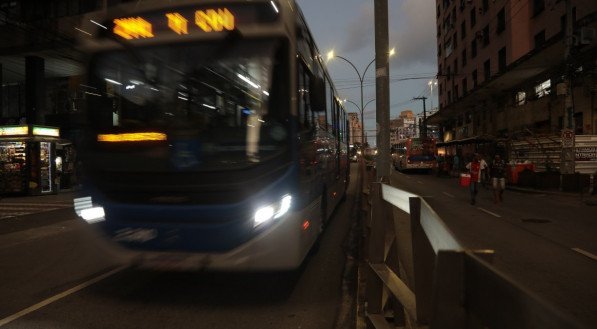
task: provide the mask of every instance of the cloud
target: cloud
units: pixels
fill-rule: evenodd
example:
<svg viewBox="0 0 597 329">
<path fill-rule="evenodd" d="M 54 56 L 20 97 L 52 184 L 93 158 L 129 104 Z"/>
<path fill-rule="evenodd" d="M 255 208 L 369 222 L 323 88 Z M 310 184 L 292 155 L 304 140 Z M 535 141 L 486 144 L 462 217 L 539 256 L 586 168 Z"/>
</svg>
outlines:
<svg viewBox="0 0 597 329">
<path fill-rule="evenodd" d="M 340 49 L 342 53 L 349 53 L 358 51 L 365 48 L 369 48 L 373 49 L 371 45 L 374 45 L 374 26 L 373 22 L 374 18 L 373 6 L 371 1 L 371 4 L 361 5 L 359 13 L 356 17 L 352 18 L 348 17 L 348 21 L 344 32 L 343 33 L 346 37 Z"/>
<path fill-rule="evenodd" d="M 393 63 L 400 65 L 410 65 L 419 64 L 436 66 L 437 61 L 436 52 L 436 34 L 435 2 L 426 0 L 403 0 L 399 2 L 389 1 L 389 27 L 390 47 L 397 47 L 398 55 L 392 58 Z M 362 4 L 357 16 L 347 16 L 347 22 L 342 33 L 345 39 L 341 42 L 340 53 L 346 53 L 358 52 L 363 49 L 374 50 L 375 38 L 374 15 L 374 8 L 372 0 L 369 4 Z"/>
<path fill-rule="evenodd" d="M 391 43 L 396 45 L 398 54 L 391 60 L 399 65 L 406 65 L 419 64 L 436 66 L 437 62 L 435 3 L 434 1 L 408 0 L 403 0 L 397 9 L 390 7 L 390 33 Z"/>
</svg>

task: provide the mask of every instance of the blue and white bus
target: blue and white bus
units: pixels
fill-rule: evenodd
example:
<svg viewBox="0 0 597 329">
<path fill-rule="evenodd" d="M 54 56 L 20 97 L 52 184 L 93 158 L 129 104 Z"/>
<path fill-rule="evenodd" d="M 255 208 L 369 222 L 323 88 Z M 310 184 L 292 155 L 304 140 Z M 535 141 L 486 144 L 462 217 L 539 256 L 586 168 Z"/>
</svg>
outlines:
<svg viewBox="0 0 597 329">
<path fill-rule="evenodd" d="M 298 268 L 317 241 L 331 213 L 344 196 L 349 181 L 348 136 L 347 117 L 300 9 L 294 1 L 197 0 L 193 1 L 144 1 L 121 5 L 103 14 L 86 18 L 82 29 L 92 34 L 81 39 L 81 50 L 88 56 L 85 87 L 87 122 L 80 128 L 86 133 L 80 150 L 85 176 L 84 195 L 75 200 L 75 210 L 80 217 L 101 230 L 108 239 L 132 253 L 140 266 L 216 270 L 284 270 Z"/>
</svg>

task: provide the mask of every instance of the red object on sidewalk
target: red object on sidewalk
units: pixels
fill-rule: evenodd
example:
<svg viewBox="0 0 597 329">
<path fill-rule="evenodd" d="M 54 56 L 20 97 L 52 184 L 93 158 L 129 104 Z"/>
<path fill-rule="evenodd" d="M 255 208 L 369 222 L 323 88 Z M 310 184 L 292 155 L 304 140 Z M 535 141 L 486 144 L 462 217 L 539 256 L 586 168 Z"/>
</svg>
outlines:
<svg viewBox="0 0 597 329">
<path fill-rule="evenodd" d="M 470 174 L 462 173 L 460 174 L 459 185 L 463 187 L 468 187 L 470 184 L 471 180 L 471 176 Z"/>
<path fill-rule="evenodd" d="M 535 171 L 535 165 L 531 163 L 527 163 L 529 164 L 517 164 L 514 166 L 509 166 L 510 174 L 510 183 L 513 184 L 518 184 L 518 179 L 519 173 L 527 169 L 533 171 Z"/>
</svg>

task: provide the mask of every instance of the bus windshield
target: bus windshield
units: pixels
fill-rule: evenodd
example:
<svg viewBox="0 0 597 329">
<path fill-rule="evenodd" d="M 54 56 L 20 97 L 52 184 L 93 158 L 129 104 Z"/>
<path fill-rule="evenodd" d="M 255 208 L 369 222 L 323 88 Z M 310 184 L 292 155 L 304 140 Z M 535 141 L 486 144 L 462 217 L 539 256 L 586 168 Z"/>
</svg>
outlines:
<svg viewBox="0 0 597 329">
<path fill-rule="evenodd" d="M 435 159 L 435 155 L 434 144 L 431 142 L 418 139 L 411 139 L 410 143 L 409 155 L 408 160 L 416 162 L 421 161 L 431 161 Z"/>
<path fill-rule="evenodd" d="M 88 108 L 91 114 L 90 123 L 97 133 L 122 133 L 142 131 L 159 131 L 167 134 L 168 144 L 184 148 L 185 159 L 176 159 L 176 166 L 188 169 L 207 170 L 232 169 L 262 162 L 275 156 L 284 153 L 289 135 L 287 102 L 283 102 L 282 87 L 275 81 L 284 77 L 280 42 L 276 40 L 241 40 L 234 42 L 228 41 L 205 43 L 192 43 L 134 48 L 100 53 L 93 58 L 91 64 Z M 169 156 L 176 157 L 176 151 Z"/>
</svg>

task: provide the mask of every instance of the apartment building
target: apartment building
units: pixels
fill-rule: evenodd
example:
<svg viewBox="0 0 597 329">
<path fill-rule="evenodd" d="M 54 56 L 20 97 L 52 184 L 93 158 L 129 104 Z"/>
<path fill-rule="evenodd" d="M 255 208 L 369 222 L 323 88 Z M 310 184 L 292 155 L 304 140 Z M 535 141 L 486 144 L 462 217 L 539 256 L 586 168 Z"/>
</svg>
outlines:
<svg viewBox="0 0 597 329">
<path fill-rule="evenodd" d="M 577 135 L 597 133 L 597 105 L 594 100 L 597 89 L 596 47 L 597 43 L 597 1 L 572 0 L 436 0 L 439 111 L 430 117 L 427 122 L 440 125 L 443 143 L 473 142 L 477 140 L 492 141 L 499 139 L 511 139 L 522 134 L 559 135 L 563 128 L 572 128 Z M 572 82 L 570 101 L 566 104 L 567 84 L 569 78 Z M 566 37 L 568 16 L 572 21 L 572 34 Z"/>
</svg>

